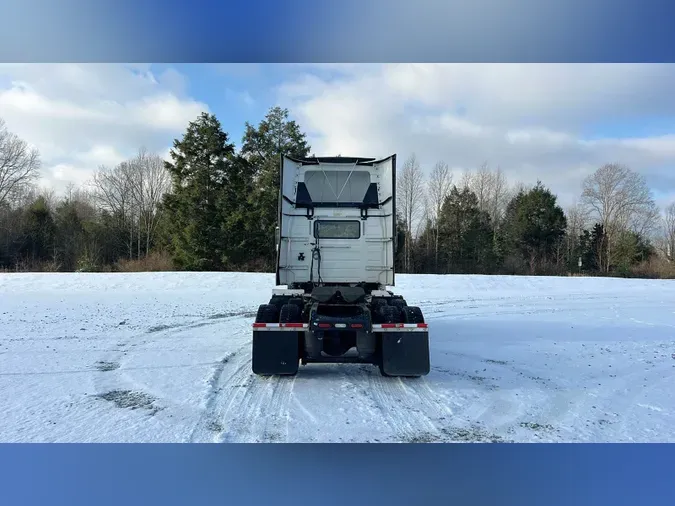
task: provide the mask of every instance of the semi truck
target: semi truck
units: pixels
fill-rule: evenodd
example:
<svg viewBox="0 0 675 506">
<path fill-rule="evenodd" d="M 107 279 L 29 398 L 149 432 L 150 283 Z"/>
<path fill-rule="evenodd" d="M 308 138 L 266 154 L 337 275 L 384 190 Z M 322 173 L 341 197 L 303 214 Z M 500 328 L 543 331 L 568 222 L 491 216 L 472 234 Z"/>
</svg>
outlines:
<svg viewBox="0 0 675 506">
<path fill-rule="evenodd" d="M 420 307 L 408 304 L 404 297 L 390 290 L 395 286 L 396 223 L 396 153 L 384 159 L 351 157 L 311 157 L 299 159 L 281 155 L 278 219 L 276 230 L 276 285 L 268 302 L 259 306 L 252 330 L 252 369 L 255 374 L 265 376 L 298 374 L 299 364 L 328 363 L 358 363 L 376 365 L 383 376 L 420 377 L 430 372 L 429 329 Z"/>
</svg>

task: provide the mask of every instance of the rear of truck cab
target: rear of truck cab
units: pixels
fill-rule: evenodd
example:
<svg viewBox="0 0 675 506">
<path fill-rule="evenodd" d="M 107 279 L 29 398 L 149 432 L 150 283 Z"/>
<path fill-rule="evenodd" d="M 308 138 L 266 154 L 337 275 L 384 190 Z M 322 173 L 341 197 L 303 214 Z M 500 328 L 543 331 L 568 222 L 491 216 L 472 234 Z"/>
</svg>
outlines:
<svg viewBox="0 0 675 506">
<path fill-rule="evenodd" d="M 296 374 L 300 363 L 367 363 L 378 365 L 383 375 L 418 376 L 428 374 L 430 369 L 429 358 L 428 328 L 418 307 L 408 307 L 404 299 L 385 290 L 395 284 L 396 190 L 396 154 L 384 159 L 332 157 L 300 159 L 282 157 L 279 202 L 279 225 L 274 233 L 277 256 L 276 282 L 277 286 L 268 305 L 261 305 L 253 330 L 253 367 L 255 374 Z"/>
</svg>

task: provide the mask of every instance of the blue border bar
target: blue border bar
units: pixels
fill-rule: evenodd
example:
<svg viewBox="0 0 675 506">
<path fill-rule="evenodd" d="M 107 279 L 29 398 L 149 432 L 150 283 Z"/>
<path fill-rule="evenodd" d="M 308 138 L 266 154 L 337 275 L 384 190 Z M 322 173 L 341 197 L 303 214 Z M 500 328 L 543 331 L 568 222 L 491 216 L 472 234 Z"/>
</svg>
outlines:
<svg viewBox="0 0 675 506">
<path fill-rule="evenodd" d="M 675 456 L 674 445 L 644 444 L 475 444 L 387 445 L 383 444 L 339 445 L 207 445 L 119 444 L 101 445 L 69 444 L 25 444 L 0 446 L 1 503 L 9 505 L 48 504 L 88 505 L 175 504 L 262 504 L 278 506 L 310 502 L 323 505 L 383 504 L 388 505 L 482 504 L 555 506 L 560 505 L 671 505 L 673 496 L 672 465 Z"/>
<path fill-rule="evenodd" d="M 0 62 L 68 61 L 135 62 L 478 62 L 675 62 L 675 3 L 669 0 L 592 0 L 556 0 L 415 0 L 343 0 L 339 2 L 308 0 L 251 0 L 244 2 L 157 0 L 63 0 L 56 2 L 49 0 L 0 0 L 0 18 L 4 20 L 0 36 Z"/>
</svg>

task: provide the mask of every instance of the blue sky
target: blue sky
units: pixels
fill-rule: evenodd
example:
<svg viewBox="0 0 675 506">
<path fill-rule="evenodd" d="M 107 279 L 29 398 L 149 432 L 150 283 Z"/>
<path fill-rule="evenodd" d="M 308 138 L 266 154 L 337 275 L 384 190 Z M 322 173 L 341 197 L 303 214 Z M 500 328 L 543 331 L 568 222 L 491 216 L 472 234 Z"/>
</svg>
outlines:
<svg viewBox="0 0 675 506">
<path fill-rule="evenodd" d="M 231 134 L 233 140 L 239 145 L 246 121 L 254 123 L 262 119 L 270 106 L 276 103 L 273 88 L 281 83 L 286 72 L 271 68 L 264 69 L 256 65 L 243 65 L 229 70 L 220 65 L 207 66 L 197 65 L 178 65 L 178 70 L 185 74 L 189 81 L 188 91 L 191 96 L 208 104 L 221 121 L 225 130 Z"/>
<path fill-rule="evenodd" d="M 208 105 L 211 110 L 217 116 L 235 144 L 239 147 L 244 130 L 244 126 L 247 121 L 254 124 L 260 121 L 272 106 L 281 104 L 276 89 L 284 83 L 303 74 L 303 65 L 261 64 L 152 64 L 152 71 L 159 74 L 170 68 L 178 70 L 186 79 L 186 93 L 193 98 Z M 330 81 L 339 74 L 327 69 L 315 69 L 316 73 Z"/>
<path fill-rule="evenodd" d="M 620 162 L 645 176 L 661 206 L 675 200 L 675 94 L 671 93 L 675 76 L 675 65 L 603 64 L 211 64 L 0 64 L 0 116 L 9 128 L 41 151 L 43 166 L 42 185 L 62 192 L 68 184 L 85 185 L 99 165 L 113 166 L 145 147 L 166 157 L 173 141 L 203 109 L 215 113 L 235 144 L 240 145 L 245 122 L 258 123 L 273 104 L 288 108 L 307 134 L 314 153 L 328 155 L 386 156 L 395 152 L 404 159 L 414 152 L 426 172 L 438 161 L 448 162 L 456 177 L 485 163 L 503 170 L 511 184 L 543 182 L 555 192 L 563 205 L 571 205 L 579 198 L 583 179 L 604 163 Z"/>
<path fill-rule="evenodd" d="M 675 130 L 675 119 L 671 116 L 645 116 L 643 117 L 635 118 L 618 121 L 605 121 L 589 122 L 581 133 L 584 138 L 591 139 L 595 139 L 629 137 L 654 137 L 672 134 Z"/>
<path fill-rule="evenodd" d="M 186 93 L 199 101 L 208 104 L 234 142 L 239 146 L 246 121 L 255 122 L 262 118 L 270 106 L 275 103 L 273 87 L 279 85 L 283 78 L 284 72 L 272 69 L 262 69 L 256 65 L 244 65 L 227 69 L 221 65 L 206 65 L 184 64 L 168 65 L 158 64 L 153 66 L 153 71 L 160 73 L 167 68 L 174 68 L 186 77 Z"/>
</svg>

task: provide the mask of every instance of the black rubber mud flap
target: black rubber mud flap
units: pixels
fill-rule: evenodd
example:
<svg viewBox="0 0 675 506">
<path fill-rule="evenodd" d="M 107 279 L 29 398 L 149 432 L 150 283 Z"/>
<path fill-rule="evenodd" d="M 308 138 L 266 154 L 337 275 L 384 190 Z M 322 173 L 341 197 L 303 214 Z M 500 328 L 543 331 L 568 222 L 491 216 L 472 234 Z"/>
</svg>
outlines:
<svg viewBox="0 0 675 506">
<path fill-rule="evenodd" d="M 415 377 L 427 375 L 430 371 L 430 357 L 428 332 L 382 332 L 381 359 L 381 372 L 388 376 L 406 376 Z"/>
<path fill-rule="evenodd" d="M 255 374 L 264 376 L 273 375 L 294 375 L 298 372 L 299 366 L 299 339 L 298 332 L 288 331 L 253 331 L 252 354 L 252 369 Z"/>
</svg>

